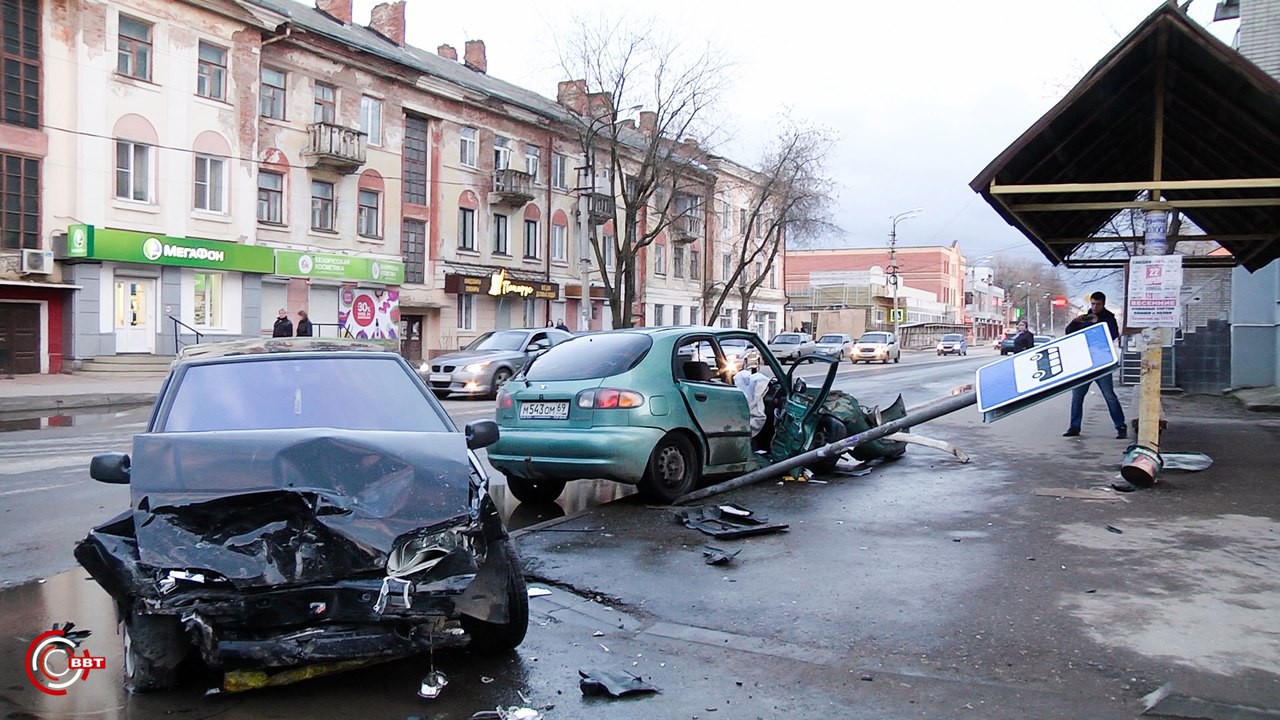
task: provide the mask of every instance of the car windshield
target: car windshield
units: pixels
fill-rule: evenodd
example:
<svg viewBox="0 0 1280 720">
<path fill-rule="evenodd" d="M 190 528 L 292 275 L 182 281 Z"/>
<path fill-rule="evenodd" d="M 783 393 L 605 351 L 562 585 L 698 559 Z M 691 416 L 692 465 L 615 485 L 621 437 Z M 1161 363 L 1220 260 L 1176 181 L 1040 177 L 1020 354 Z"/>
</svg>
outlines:
<svg viewBox="0 0 1280 720">
<path fill-rule="evenodd" d="M 494 350 L 513 351 L 524 350 L 527 333 L 522 331 L 509 330 L 489 331 L 480 336 L 467 345 L 463 350 L 476 351 Z"/>
<path fill-rule="evenodd" d="M 860 337 L 859 342 L 869 344 L 887 344 L 889 340 L 889 333 L 882 333 L 876 332 L 874 333 L 867 333 Z"/>
<path fill-rule="evenodd" d="M 720 341 L 721 348 L 726 353 L 744 353 L 750 346 L 749 340 L 740 338 L 728 338 Z"/>
<path fill-rule="evenodd" d="M 774 337 L 770 344 L 798 344 L 800 341 L 800 336 L 795 334 L 781 334 Z"/>
<path fill-rule="evenodd" d="M 846 336 L 835 334 L 830 334 L 828 335 L 824 335 L 819 338 L 818 343 L 823 344 L 840 344 L 846 341 Z"/>
<path fill-rule="evenodd" d="M 158 426 L 162 432 L 182 432 L 308 428 L 419 432 L 441 432 L 450 430 L 409 370 L 396 357 L 279 357 L 190 365 L 175 380 L 175 390 Z"/>
<path fill-rule="evenodd" d="M 526 370 L 525 377 L 532 382 L 593 379 L 613 376 L 634 368 L 645 355 L 652 345 L 652 340 L 647 334 L 619 332 L 615 333 L 603 333 L 575 338 L 556 345 L 537 358 Z"/>
<path fill-rule="evenodd" d="M 959 342 L 963 340 L 963 336 L 959 334 L 947 334 L 942 336 L 941 340 L 944 342 Z"/>
</svg>

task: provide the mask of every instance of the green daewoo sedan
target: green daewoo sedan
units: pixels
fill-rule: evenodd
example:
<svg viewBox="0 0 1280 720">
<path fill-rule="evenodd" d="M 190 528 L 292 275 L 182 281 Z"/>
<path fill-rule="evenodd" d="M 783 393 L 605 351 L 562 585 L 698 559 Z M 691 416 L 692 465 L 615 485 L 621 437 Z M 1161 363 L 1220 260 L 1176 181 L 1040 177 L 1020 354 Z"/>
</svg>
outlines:
<svg viewBox="0 0 1280 720">
<path fill-rule="evenodd" d="M 500 439 L 488 449 L 489 463 L 506 475 L 511 493 L 523 502 L 550 502 L 559 496 L 568 480 L 599 478 L 634 485 L 649 499 L 668 503 L 694 489 L 704 476 L 747 472 L 776 459 L 783 459 L 871 426 L 854 399 L 831 390 L 837 364 L 820 357 L 811 361 L 828 366 L 824 382 L 809 386 L 793 366 L 788 375 L 757 334 L 746 330 L 683 326 L 630 329 L 582 335 L 548 349 L 505 385 L 496 398 Z M 754 346 L 760 367 L 739 368 L 723 347 L 743 340 Z M 833 411 L 827 397 L 844 399 L 839 405 L 852 412 Z"/>
</svg>

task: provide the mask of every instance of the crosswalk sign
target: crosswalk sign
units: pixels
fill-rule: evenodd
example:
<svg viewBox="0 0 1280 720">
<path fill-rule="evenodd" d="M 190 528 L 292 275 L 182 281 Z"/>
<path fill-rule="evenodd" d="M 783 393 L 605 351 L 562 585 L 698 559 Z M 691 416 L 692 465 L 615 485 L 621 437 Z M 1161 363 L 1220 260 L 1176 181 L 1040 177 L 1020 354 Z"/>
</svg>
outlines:
<svg viewBox="0 0 1280 720">
<path fill-rule="evenodd" d="M 1095 323 L 1085 329 L 1007 357 L 978 369 L 976 381 L 979 410 L 988 423 L 1111 372 L 1119 363 L 1119 354 L 1106 323 Z"/>
<path fill-rule="evenodd" d="M 896 322 L 900 323 L 905 321 L 906 312 L 905 308 L 893 308 L 891 311 L 891 322 Z"/>
</svg>

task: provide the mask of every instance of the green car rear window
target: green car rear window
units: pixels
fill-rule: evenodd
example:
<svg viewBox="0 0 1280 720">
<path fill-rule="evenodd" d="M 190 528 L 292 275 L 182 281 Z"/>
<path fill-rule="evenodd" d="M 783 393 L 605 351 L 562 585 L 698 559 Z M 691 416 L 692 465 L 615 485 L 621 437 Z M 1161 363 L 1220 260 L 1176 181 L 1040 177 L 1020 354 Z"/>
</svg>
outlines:
<svg viewBox="0 0 1280 720">
<path fill-rule="evenodd" d="M 574 338 L 553 347 L 537 358 L 525 371 L 526 378 L 532 382 L 591 379 L 608 377 L 625 372 L 635 367 L 644 357 L 652 345 L 651 337 L 642 334 L 620 332 L 616 333 L 603 333 Z"/>
</svg>

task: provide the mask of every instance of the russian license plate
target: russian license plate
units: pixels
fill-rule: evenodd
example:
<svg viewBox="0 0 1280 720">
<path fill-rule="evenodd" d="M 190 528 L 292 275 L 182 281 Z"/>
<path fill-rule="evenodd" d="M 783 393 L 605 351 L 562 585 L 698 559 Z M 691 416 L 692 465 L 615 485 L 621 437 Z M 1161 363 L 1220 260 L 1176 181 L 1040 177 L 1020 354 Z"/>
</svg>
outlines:
<svg viewBox="0 0 1280 720">
<path fill-rule="evenodd" d="M 569 412 L 569 404 L 566 400 L 558 402 L 522 402 L 519 415 L 521 419 L 567 419 Z"/>
<path fill-rule="evenodd" d="M 429 381 L 435 383 L 451 383 L 451 375 L 447 374 L 442 374 L 434 373 L 429 375 Z"/>
</svg>

